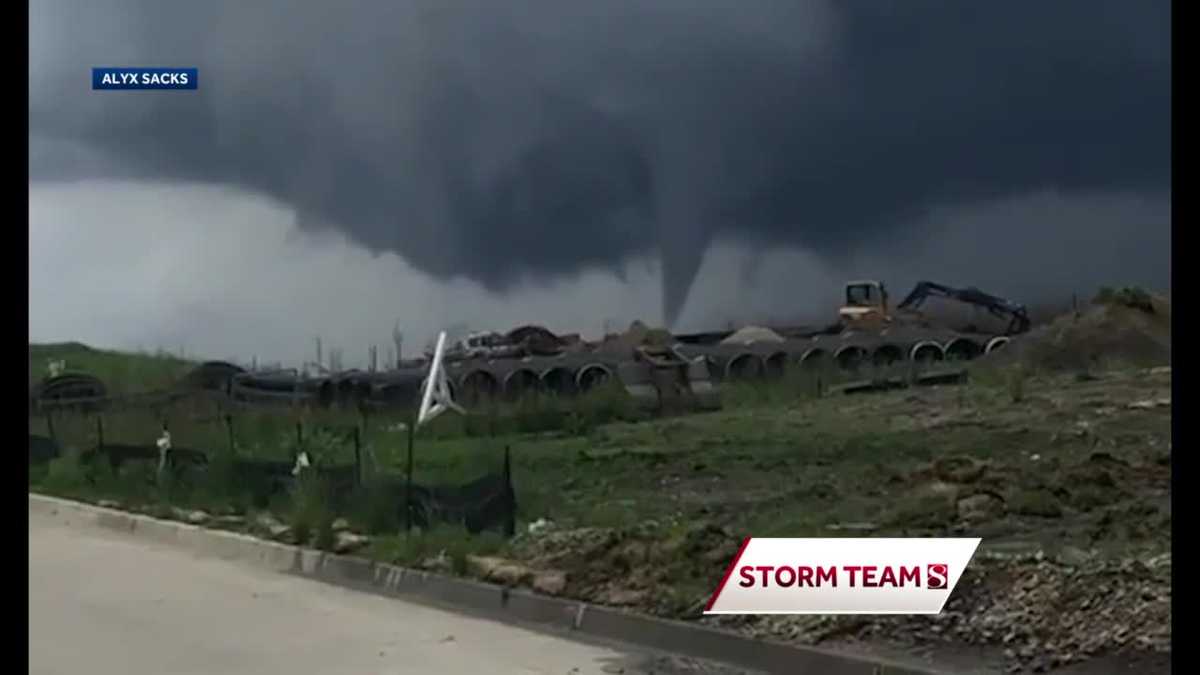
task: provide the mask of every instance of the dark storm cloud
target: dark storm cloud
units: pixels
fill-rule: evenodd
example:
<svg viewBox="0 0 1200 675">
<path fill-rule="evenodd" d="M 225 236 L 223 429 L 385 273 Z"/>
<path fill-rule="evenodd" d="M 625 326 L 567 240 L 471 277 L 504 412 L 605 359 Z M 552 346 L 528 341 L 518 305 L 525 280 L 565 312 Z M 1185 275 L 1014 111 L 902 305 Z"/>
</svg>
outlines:
<svg viewBox="0 0 1200 675">
<path fill-rule="evenodd" d="M 46 1 L 31 6 L 31 174 L 40 181 L 114 175 L 234 184 L 293 204 L 306 228 L 336 227 L 375 251 L 395 251 L 437 277 L 466 276 L 499 291 L 522 279 L 567 276 L 592 266 L 618 270 L 631 255 L 660 250 L 666 318 L 676 317 L 710 241 L 719 235 L 767 246 L 800 245 L 832 261 L 903 238 L 903 228 L 933 208 L 1037 191 L 1169 191 L 1170 5 L 1167 1 L 955 2 L 612 1 L 604 3 L 492 2 L 192 3 L 104 0 L 84 4 Z M 93 92 L 86 90 L 91 65 L 198 65 L 198 93 Z"/>
</svg>

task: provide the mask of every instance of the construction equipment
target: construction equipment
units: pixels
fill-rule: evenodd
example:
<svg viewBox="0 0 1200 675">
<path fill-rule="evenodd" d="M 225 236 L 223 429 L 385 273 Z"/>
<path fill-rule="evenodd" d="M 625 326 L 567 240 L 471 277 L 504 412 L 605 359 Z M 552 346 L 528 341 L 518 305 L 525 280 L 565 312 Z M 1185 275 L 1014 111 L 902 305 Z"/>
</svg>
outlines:
<svg viewBox="0 0 1200 675">
<path fill-rule="evenodd" d="M 905 319 L 911 322 L 922 320 L 919 310 L 923 303 L 931 297 L 946 298 L 985 309 L 994 316 L 1007 320 L 1006 336 L 1027 332 L 1031 325 L 1024 305 L 990 294 L 973 287 L 956 288 L 929 281 L 919 281 L 906 297 L 896 306 L 894 315 L 889 309 L 887 289 L 881 282 L 871 280 L 849 281 L 846 286 L 846 303 L 839 311 L 839 317 L 844 327 L 859 329 L 876 329 L 900 319 Z"/>
<path fill-rule="evenodd" d="M 1027 332 L 1031 326 L 1026 308 L 1022 305 L 987 293 L 973 287 L 962 289 L 949 287 L 935 282 L 921 281 L 897 307 L 897 311 L 916 311 L 930 297 L 942 297 L 984 308 L 992 315 L 1007 320 L 1006 336 Z"/>
<path fill-rule="evenodd" d="M 847 282 L 845 293 L 845 303 L 839 310 L 839 318 L 844 325 L 858 327 L 876 327 L 891 321 L 888 306 L 888 293 L 883 283 L 875 280 L 858 280 Z"/>
</svg>

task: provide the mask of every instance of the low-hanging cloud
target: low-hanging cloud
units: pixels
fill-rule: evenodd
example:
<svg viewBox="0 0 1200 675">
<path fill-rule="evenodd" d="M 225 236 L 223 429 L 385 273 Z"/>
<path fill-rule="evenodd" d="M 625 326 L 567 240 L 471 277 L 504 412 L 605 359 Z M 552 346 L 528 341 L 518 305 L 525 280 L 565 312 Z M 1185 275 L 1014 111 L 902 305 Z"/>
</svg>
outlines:
<svg viewBox="0 0 1200 675">
<path fill-rule="evenodd" d="M 904 230 L 934 212 L 1041 192 L 1149 194 L 1170 200 L 1170 4 L 1165 0 L 972 3 L 675 0 L 574 3 L 540 0 L 507 3 L 411 1 L 165 3 L 148 0 L 99 0 L 85 4 L 45 0 L 31 6 L 31 176 L 36 182 L 104 178 L 225 184 L 270 197 L 295 209 L 302 228 L 335 229 L 371 251 L 397 253 L 418 270 L 442 279 L 463 277 L 498 292 L 532 281 L 571 278 L 588 269 L 619 271 L 629 259 L 660 255 L 664 318 L 674 323 L 712 241 L 723 238 L 760 248 L 803 247 L 823 261 L 845 264 L 908 238 Z M 92 65 L 198 65 L 201 85 L 197 92 L 91 92 L 86 86 Z M 1059 227 L 1077 234 L 1091 228 L 1089 215 L 1072 212 Z"/>
</svg>

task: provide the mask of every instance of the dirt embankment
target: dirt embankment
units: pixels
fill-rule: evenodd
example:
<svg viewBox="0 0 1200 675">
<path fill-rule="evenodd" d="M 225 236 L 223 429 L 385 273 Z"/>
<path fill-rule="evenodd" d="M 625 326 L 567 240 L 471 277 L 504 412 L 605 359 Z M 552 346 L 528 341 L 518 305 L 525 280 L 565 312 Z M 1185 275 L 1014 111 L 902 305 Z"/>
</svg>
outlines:
<svg viewBox="0 0 1200 675">
<path fill-rule="evenodd" d="M 1051 371 L 1082 370 L 1095 369 L 1112 362 L 1149 366 L 1171 364 L 1171 304 L 1168 298 L 1133 288 L 1117 290 L 1105 289 L 1087 306 L 1076 312 L 1069 312 L 1048 323 L 1014 339 L 1007 348 L 993 353 L 985 358 L 998 364 L 1020 362 L 1035 368 Z"/>
</svg>

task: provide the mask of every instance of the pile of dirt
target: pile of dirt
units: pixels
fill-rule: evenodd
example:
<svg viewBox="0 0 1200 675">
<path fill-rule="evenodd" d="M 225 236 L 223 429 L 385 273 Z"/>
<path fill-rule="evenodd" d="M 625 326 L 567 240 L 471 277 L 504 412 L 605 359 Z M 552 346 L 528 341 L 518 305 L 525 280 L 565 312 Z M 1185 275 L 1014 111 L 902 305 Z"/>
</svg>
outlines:
<svg viewBox="0 0 1200 675">
<path fill-rule="evenodd" d="M 640 321 L 634 321 L 628 330 L 619 334 L 609 334 L 597 347 L 597 351 L 608 353 L 627 354 L 632 354 L 638 346 L 666 346 L 672 343 L 674 339 L 670 332 L 664 329 L 653 329 Z"/>
<path fill-rule="evenodd" d="M 748 345 L 758 343 L 780 343 L 786 340 L 774 331 L 768 328 L 757 326 L 745 326 L 720 342 L 721 344 L 732 345 Z"/>
<path fill-rule="evenodd" d="M 1018 557 L 977 555 L 959 582 L 942 613 L 934 616 L 791 616 L 723 617 L 705 621 L 758 637 L 812 644 L 848 639 L 878 639 L 904 646 L 936 646 L 938 642 L 1001 647 L 1012 669 L 1025 668 L 1042 672 L 1102 654 L 1171 652 L 1171 558 L 1169 553 L 1145 560 L 1060 560 L 1037 553 Z"/>
<path fill-rule="evenodd" d="M 1020 362 L 1038 369 L 1053 371 L 1086 370 L 1112 361 L 1148 366 L 1169 364 L 1171 356 L 1171 305 L 1169 299 L 1134 288 L 1115 290 L 1103 289 L 1088 307 L 1077 312 L 1070 312 L 1013 340 L 1006 348 L 985 357 L 992 362 Z"/>
</svg>

